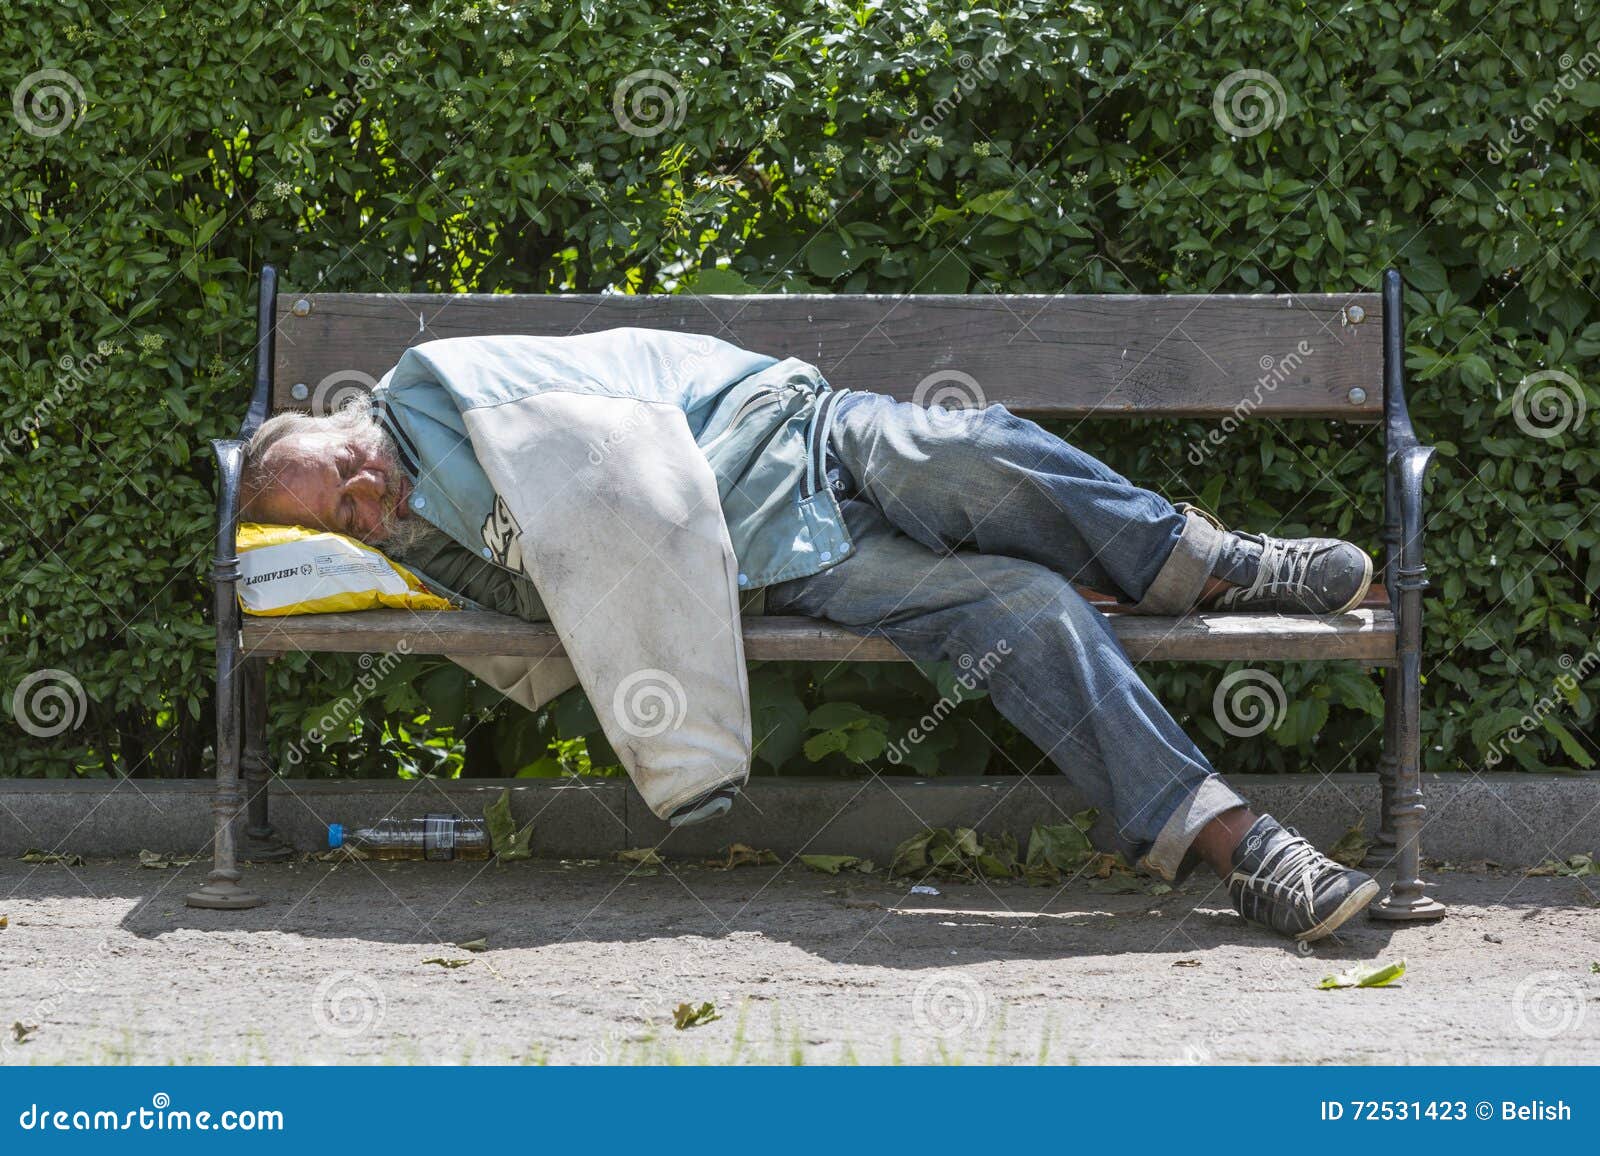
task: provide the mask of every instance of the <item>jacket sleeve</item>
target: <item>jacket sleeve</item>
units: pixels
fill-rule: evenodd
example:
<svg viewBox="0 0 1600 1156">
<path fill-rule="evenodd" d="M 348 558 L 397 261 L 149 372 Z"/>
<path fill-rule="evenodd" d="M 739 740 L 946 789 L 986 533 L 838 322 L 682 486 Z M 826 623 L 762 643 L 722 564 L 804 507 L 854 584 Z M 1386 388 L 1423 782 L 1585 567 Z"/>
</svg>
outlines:
<svg viewBox="0 0 1600 1156">
<path fill-rule="evenodd" d="M 720 506 L 716 481 L 677 404 L 553 390 L 464 411 L 473 450 L 500 499 L 483 528 L 483 539 L 498 561 L 522 569 L 534 583 L 609 740 L 648 806 L 659 818 L 716 787 L 744 782 L 751 755 L 751 722 L 739 616 L 737 566 Z"/>
<path fill-rule="evenodd" d="M 433 589 L 489 610 L 534 622 L 548 622 L 548 615 L 532 581 L 524 574 L 503 570 L 462 546 L 439 530 L 405 553 L 402 561 Z M 569 661 L 563 658 L 534 658 L 518 656 L 450 655 L 449 659 L 526 710 L 533 711 L 577 684 L 578 679 Z"/>
</svg>

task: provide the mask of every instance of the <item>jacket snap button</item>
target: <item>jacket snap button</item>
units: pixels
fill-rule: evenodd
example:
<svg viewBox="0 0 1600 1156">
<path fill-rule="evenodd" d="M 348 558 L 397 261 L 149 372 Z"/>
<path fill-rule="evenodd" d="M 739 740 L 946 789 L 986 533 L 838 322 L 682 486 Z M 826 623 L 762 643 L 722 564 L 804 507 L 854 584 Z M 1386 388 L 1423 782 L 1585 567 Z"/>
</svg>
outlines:
<svg viewBox="0 0 1600 1156">
<path fill-rule="evenodd" d="M 822 561 L 827 561 L 831 560 L 832 555 L 830 551 L 823 551 L 820 556 Z"/>
<path fill-rule="evenodd" d="M 420 495 L 412 497 L 412 506 L 416 509 L 423 509 L 426 505 L 425 498 Z"/>
<path fill-rule="evenodd" d="M 748 584 L 748 576 L 742 573 L 738 575 L 737 581 L 739 585 L 743 586 Z"/>
<path fill-rule="evenodd" d="M 492 550 L 488 547 L 484 547 L 482 551 L 483 558 L 492 559 Z"/>
</svg>

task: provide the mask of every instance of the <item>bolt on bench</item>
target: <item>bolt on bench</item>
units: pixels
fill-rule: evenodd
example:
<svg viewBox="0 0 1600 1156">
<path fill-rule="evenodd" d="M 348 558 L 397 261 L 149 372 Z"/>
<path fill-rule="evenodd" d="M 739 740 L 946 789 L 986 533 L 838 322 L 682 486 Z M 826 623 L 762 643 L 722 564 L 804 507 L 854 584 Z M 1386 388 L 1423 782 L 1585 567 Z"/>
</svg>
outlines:
<svg viewBox="0 0 1600 1156">
<path fill-rule="evenodd" d="M 941 381 L 980 387 L 983 399 L 1035 417 L 1188 416 L 1237 420 L 1254 414 L 1382 424 L 1384 441 L 1383 580 L 1354 612 L 1329 617 L 1202 613 L 1173 618 L 1127 615 L 1105 605 L 1115 632 L 1133 660 L 1335 660 L 1385 667 L 1380 824 L 1374 862 L 1396 867 L 1397 878 L 1371 914 L 1389 920 L 1430 919 L 1445 913 L 1419 877 L 1420 749 L 1423 481 L 1433 450 L 1416 439 L 1404 400 L 1401 277 L 1388 270 L 1380 294 L 1173 296 L 694 296 L 279 294 L 271 266 L 260 277 L 255 385 L 238 438 L 213 442 L 219 465 L 217 545 L 213 568 L 217 633 L 215 862 L 206 884 L 187 898 L 192 906 L 242 909 L 262 902 L 240 884 L 239 860 L 287 857 L 269 822 L 265 661 L 284 652 L 388 652 L 405 642 L 413 654 L 555 656 L 563 652 L 553 628 L 493 613 L 384 611 L 244 619 L 238 603 L 237 501 L 244 442 L 270 413 L 293 408 L 329 412 L 355 390 L 370 389 L 410 345 L 446 337 L 508 333 L 560 335 L 632 326 L 710 333 L 750 349 L 815 363 L 835 386 L 872 390 L 922 402 Z M 894 645 L 808 619 L 758 616 L 743 624 L 746 656 L 755 660 L 902 661 Z"/>
</svg>

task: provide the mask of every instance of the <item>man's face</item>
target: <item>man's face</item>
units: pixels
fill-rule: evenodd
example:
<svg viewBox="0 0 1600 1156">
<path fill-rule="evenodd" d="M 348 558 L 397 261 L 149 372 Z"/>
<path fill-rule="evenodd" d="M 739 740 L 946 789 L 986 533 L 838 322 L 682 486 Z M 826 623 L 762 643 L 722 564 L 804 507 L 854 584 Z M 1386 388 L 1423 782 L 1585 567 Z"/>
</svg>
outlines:
<svg viewBox="0 0 1600 1156">
<path fill-rule="evenodd" d="M 278 524 L 296 524 L 344 534 L 375 545 L 393 535 L 397 522 L 407 516 L 405 501 L 411 488 L 381 427 L 374 422 L 356 428 L 311 430 L 286 438 L 270 446 L 264 462 L 278 484 L 253 502 L 250 515 L 257 521 Z"/>
</svg>

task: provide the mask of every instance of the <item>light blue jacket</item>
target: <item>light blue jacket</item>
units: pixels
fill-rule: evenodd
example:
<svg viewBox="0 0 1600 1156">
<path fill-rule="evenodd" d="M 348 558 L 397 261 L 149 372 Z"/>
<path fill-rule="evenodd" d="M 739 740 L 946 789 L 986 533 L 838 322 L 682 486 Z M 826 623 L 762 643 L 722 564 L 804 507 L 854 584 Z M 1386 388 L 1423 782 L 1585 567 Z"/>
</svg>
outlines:
<svg viewBox="0 0 1600 1156">
<path fill-rule="evenodd" d="M 843 559 L 852 547 L 836 499 L 826 483 L 824 453 L 833 407 L 845 391 L 833 390 L 815 367 L 793 359 L 779 360 L 703 335 L 621 327 L 597 333 L 560 337 L 510 335 L 441 339 L 410 347 L 374 390 L 380 416 L 399 446 L 404 467 L 413 481 L 411 509 L 459 543 L 518 576 L 497 539 L 496 494 L 474 453 L 461 415 L 553 390 L 616 400 L 616 419 L 606 437 L 590 437 L 588 459 L 597 466 L 630 431 L 633 403 L 668 403 L 682 410 L 696 443 L 713 470 L 742 588 L 750 590 L 820 571 Z"/>
</svg>

